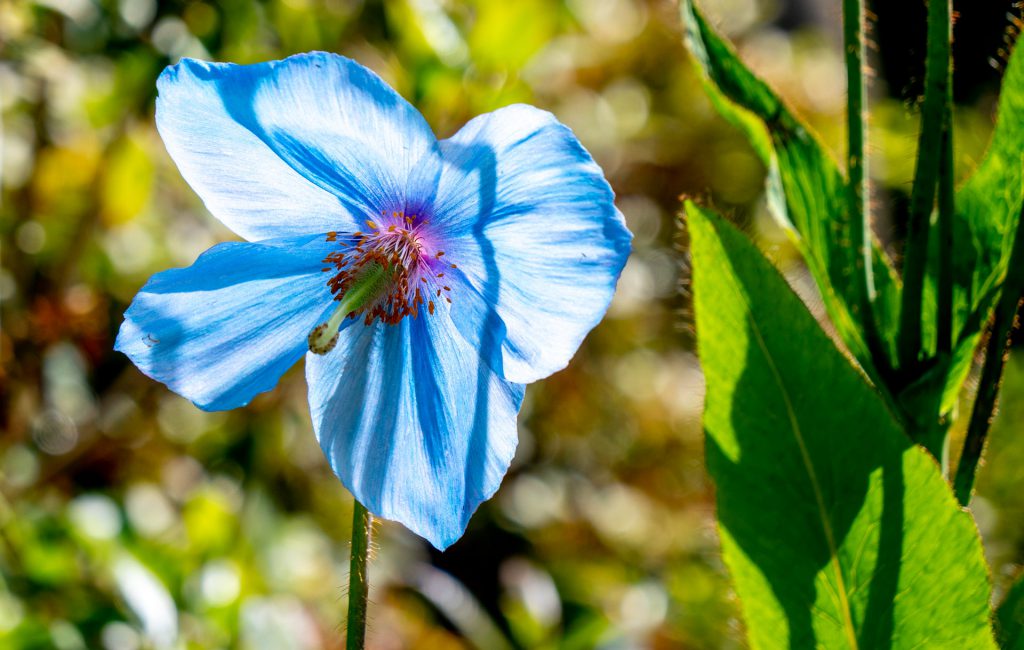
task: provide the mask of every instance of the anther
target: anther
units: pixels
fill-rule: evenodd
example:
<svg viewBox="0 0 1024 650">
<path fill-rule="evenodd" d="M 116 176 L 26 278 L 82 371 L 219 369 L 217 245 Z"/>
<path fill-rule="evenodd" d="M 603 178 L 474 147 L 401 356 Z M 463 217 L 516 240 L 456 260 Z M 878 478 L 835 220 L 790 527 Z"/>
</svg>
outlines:
<svg viewBox="0 0 1024 650">
<path fill-rule="evenodd" d="M 346 319 L 360 319 L 368 326 L 377 320 L 384 324 L 397 324 L 406 316 L 418 317 L 421 304 L 426 315 L 435 313 L 438 303 L 427 299 L 432 291 L 438 300 L 450 287 L 439 288 L 433 281 L 445 277 L 446 267 L 456 268 L 455 264 L 440 261 L 446 252 L 436 250 L 431 254 L 425 252 L 421 229 L 428 221 L 419 216 L 398 212 L 381 211 L 382 221 L 366 219 L 368 231 L 342 236 L 344 252 L 336 251 L 323 260 L 328 271 L 333 264 L 335 272 L 326 283 L 338 304 L 328 321 L 310 333 L 310 350 L 323 354 L 336 345 L 335 338 Z"/>
</svg>

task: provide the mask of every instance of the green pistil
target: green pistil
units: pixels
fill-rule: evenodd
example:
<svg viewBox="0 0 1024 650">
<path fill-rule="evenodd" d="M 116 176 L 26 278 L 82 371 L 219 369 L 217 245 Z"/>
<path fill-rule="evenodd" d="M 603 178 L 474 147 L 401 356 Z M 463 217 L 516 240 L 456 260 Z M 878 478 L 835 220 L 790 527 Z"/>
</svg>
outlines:
<svg viewBox="0 0 1024 650">
<path fill-rule="evenodd" d="M 392 275 L 383 265 L 373 262 L 366 267 L 343 296 L 339 304 L 326 323 L 320 324 L 311 331 L 308 338 L 309 348 L 314 353 L 323 355 L 332 350 L 337 342 L 340 326 L 346 317 L 371 303 L 387 290 Z"/>
</svg>

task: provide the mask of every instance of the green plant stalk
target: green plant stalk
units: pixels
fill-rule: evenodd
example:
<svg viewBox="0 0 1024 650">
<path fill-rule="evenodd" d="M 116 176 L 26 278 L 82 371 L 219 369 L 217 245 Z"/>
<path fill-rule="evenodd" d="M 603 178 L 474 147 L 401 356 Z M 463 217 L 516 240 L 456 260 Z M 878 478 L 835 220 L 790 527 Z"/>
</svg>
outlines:
<svg viewBox="0 0 1024 650">
<path fill-rule="evenodd" d="M 349 584 L 348 619 L 346 637 L 346 650 L 364 650 L 369 583 L 366 571 L 371 537 L 372 514 L 356 499 L 353 505 L 353 518 Z"/>
<path fill-rule="evenodd" d="M 934 204 L 940 171 L 944 134 L 950 112 L 951 54 L 952 25 L 951 20 L 951 0 L 931 0 L 928 4 L 928 26 L 924 100 L 914 183 L 912 188 L 904 268 L 898 346 L 900 365 L 903 370 L 910 370 L 918 363 L 922 341 L 922 302 L 924 279 L 927 266 L 930 218 Z M 940 259 L 940 265 L 952 263 L 950 259 Z"/>
<path fill-rule="evenodd" d="M 872 303 L 875 292 L 873 274 L 870 221 L 866 207 L 867 185 L 867 161 L 865 155 L 866 110 L 865 101 L 865 81 L 863 57 L 864 45 L 864 8 L 862 0 L 843 0 L 844 48 L 848 87 L 847 125 L 848 129 L 848 182 L 846 194 L 851 243 L 857 252 L 857 298 L 870 341 L 874 329 Z"/>
<path fill-rule="evenodd" d="M 955 343 L 953 329 L 953 286 L 954 282 L 953 253 L 954 246 L 953 225 L 955 203 L 952 115 L 951 109 L 948 113 L 943 133 L 938 184 L 938 205 L 936 227 L 937 250 L 936 309 L 935 313 L 936 355 L 940 358 L 950 358 Z M 932 432 L 925 431 L 919 441 L 939 462 L 944 476 L 949 476 L 949 430 L 952 417 L 943 417 L 940 401 L 932 423 Z"/>
<path fill-rule="evenodd" d="M 1007 273 L 993 319 L 992 329 L 986 348 L 986 356 L 978 389 L 954 483 L 954 492 L 961 505 L 966 506 L 970 501 L 977 468 L 988 432 L 995 415 L 996 404 L 1006 358 L 1009 352 L 1010 336 L 1015 324 L 1018 307 L 1024 287 L 1024 205 L 1022 205 Z"/>
<path fill-rule="evenodd" d="M 954 242 L 953 225 L 955 202 L 952 113 L 951 102 L 949 103 L 943 134 L 938 186 L 938 217 L 937 221 L 938 247 L 937 305 L 936 316 L 936 352 L 940 355 L 950 355 L 954 345 L 953 320 L 953 286 L 954 282 L 953 255 Z M 951 95 L 951 86 L 946 89 Z"/>
</svg>

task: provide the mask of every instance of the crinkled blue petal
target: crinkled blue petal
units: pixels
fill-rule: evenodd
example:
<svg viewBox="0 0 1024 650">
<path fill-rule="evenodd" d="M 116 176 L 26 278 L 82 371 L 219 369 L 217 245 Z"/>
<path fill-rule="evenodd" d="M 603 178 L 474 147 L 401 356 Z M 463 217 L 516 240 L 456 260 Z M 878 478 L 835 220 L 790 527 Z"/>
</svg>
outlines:
<svg viewBox="0 0 1024 650">
<path fill-rule="evenodd" d="M 141 371 L 206 410 L 226 410 L 247 404 L 256 394 L 272 389 L 282 374 L 306 353 L 308 332 L 324 320 L 336 303 L 328 289 L 321 259 L 337 244 L 327 244 L 322 237 L 304 237 L 252 242 L 221 243 L 202 254 L 191 267 L 165 271 L 152 276 L 129 305 L 114 348 L 126 354 Z"/>
<path fill-rule="evenodd" d="M 169 152 L 186 179 L 214 215 L 241 236 L 251 240 L 315 233 L 360 230 L 365 219 L 384 210 L 403 210 L 410 170 L 438 168 L 436 139 L 420 113 L 373 73 L 350 59 L 328 53 L 309 53 L 269 62 L 243 66 L 186 59 L 166 69 L 158 81 L 157 125 Z"/>
<path fill-rule="evenodd" d="M 325 356 L 307 355 L 306 370 L 314 431 L 333 469 L 353 495 L 375 515 L 398 521 L 442 550 L 461 537 L 474 510 L 496 491 L 511 462 L 517 443 L 516 419 L 525 388 L 503 380 L 481 361 L 478 351 L 453 332 L 454 324 L 441 308 L 435 315 L 407 318 L 396 325 L 358 323 L 342 332 L 337 347 Z"/>
<path fill-rule="evenodd" d="M 631 235 L 613 201 L 613 194 L 599 167 L 570 131 L 551 114 L 529 106 L 514 105 L 474 118 L 452 138 L 441 142 L 444 165 L 434 205 L 434 218 L 444 227 L 447 258 L 457 263 L 466 287 L 453 287 L 453 316 L 459 323 L 458 330 L 474 344 L 488 348 L 487 339 L 496 336 L 497 327 L 504 327 L 499 359 L 488 359 L 494 369 L 509 381 L 530 383 L 565 367 L 586 335 L 604 316 L 631 248 Z M 488 318 L 493 326 L 480 328 Z M 495 312 L 500 323 L 488 315 Z"/>
</svg>

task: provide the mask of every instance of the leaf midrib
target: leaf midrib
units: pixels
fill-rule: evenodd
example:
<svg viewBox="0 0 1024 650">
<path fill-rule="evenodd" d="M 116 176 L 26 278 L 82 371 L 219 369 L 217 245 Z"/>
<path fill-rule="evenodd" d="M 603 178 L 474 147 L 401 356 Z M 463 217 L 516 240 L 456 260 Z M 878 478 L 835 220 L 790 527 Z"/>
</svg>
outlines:
<svg viewBox="0 0 1024 650">
<path fill-rule="evenodd" d="M 752 308 L 741 290 L 738 295 L 743 296 L 743 302 L 746 307 L 747 316 L 760 349 L 770 369 L 784 401 L 792 432 L 800 450 L 801 458 L 812 486 L 823 529 L 830 552 L 830 562 L 836 577 L 845 630 L 851 648 L 855 650 L 859 648 L 844 580 L 838 558 L 838 549 L 821 488 L 808 451 L 788 392 L 772 356 L 767 347 L 760 329 L 753 316 Z"/>
</svg>

